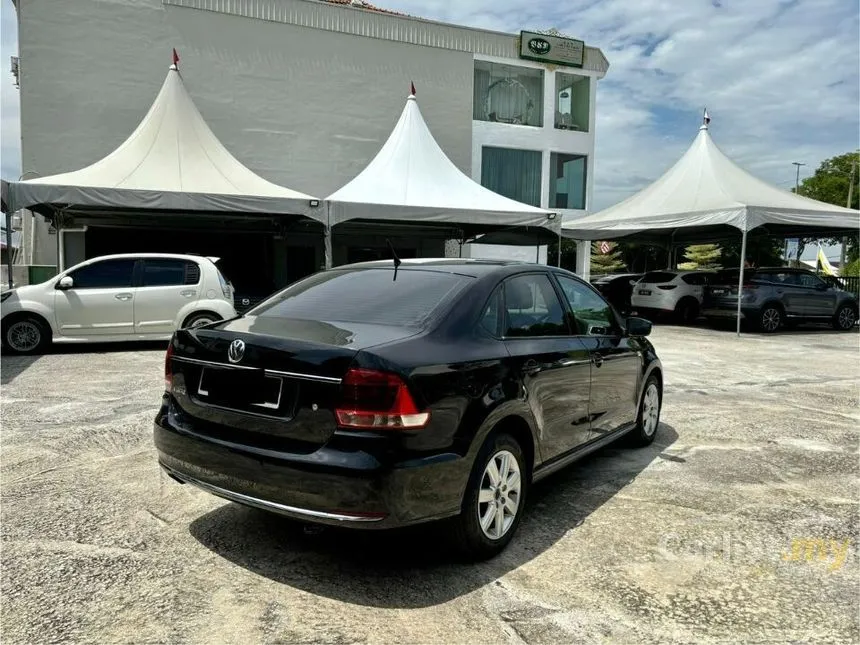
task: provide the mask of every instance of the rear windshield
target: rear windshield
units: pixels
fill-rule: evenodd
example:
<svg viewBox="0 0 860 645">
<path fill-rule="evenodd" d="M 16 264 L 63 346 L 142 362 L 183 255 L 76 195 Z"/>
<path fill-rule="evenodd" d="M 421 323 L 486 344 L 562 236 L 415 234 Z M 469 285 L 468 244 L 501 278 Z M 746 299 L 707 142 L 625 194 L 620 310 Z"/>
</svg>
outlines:
<svg viewBox="0 0 860 645">
<path fill-rule="evenodd" d="M 671 272 L 659 271 L 647 272 L 640 281 L 644 283 L 655 284 L 670 282 L 676 278 L 677 274 Z"/>
<path fill-rule="evenodd" d="M 255 316 L 310 320 L 350 322 L 410 327 L 422 327 L 432 318 L 434 311 L 463 289 L 472 278 L 449 273 L 400 268 L 394 281 L 394 269 L 337 270 L 320 273 L 294 284 L 249 312 Z"/>
</svg>

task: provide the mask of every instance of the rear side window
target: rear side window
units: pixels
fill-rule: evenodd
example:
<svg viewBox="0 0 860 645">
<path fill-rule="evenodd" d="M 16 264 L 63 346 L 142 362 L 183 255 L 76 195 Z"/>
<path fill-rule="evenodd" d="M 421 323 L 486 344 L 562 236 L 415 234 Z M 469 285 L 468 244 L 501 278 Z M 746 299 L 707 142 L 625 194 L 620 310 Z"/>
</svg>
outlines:
<svg viewBox="0 0 860 645">
<path fill-rule="evenodd" d="M 320 273 L 294 284 L 248 313 L 255 316 L 311 320 L 351 322 L 411 327 L 420 327 L 426 324 L 438 308 L 464 289 L 472 281 L 469 277 L 436 271 L 406 270 L 400 268 L 394 280 L 394 270 L 378 269 L 331 271 Z"/>
<path fill-rule="evenodd" d="M 481 315 L 479 324 L 486 332 L 495 337 L 503 336 L 504 332 L 502 325 L 504 318 L 502 291 L 501 287 L 497 287 L 488 301 Z"/>
<path fill-rule="evenodd" d="M 694 286 L 701 286 L 706 284 L 706 274 L 685 274 L 681 276 L 682 281 L 689 285 Z"/>
<path fill-rule="evenodd" d="M 140 285 L 144 287 L 158 286 L 196 285 L 200 279 L 200 268 L 196 263 L 182 260 L 157 258 L 157 259 L 144 259 Z"/>
<path fill-rule="evenodd" d="M 653 271 L 655 272 L 649 272 L 644 275 L 641 282 L 651 284 L 659 284 L 673 281 L 677 276 L 677 274 L 670 272 Z"/>
<path fill-rule="evenodd" d="M 81 268 L 69 274 L 73 281 L 73 289 L 106 288 L 122 288 L 131 287 L 135 262 L 134 258 L 100 261 Z"/>
</svg>

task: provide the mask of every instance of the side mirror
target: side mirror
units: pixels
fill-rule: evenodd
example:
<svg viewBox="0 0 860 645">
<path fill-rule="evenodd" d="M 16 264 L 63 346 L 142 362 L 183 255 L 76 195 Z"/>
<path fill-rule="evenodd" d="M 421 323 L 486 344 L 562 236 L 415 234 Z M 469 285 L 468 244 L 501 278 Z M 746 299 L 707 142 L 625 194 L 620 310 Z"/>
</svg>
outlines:
<svg viewBox="0 0 860 645">
<path fill-rule="evenodd" d="M 63 276 L 57 284 L 57 289 L 65 290 L 73 288 L 74 282 L 71 276 Z"/>
<path fill-rule="evenodd" d="M 650 335 L 652 328 L 652 323 L 644 318 L 636 317 L 629 317 L 626 321 L 626 331 L 629 336 L 642 337 Z"/>
</svg>

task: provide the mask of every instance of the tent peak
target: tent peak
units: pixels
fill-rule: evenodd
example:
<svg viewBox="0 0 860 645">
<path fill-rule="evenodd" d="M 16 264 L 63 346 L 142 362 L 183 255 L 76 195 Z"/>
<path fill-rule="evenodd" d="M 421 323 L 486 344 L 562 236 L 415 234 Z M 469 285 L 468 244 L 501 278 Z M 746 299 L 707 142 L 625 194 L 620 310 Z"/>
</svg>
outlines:
<svg viewBox="0 0 860 645">
<path fill-rule="evenodd" d="M 699 131 L 708 131 L 709 128 L 707 124 L 703 124 L 699 127 Z"/>
</svg>

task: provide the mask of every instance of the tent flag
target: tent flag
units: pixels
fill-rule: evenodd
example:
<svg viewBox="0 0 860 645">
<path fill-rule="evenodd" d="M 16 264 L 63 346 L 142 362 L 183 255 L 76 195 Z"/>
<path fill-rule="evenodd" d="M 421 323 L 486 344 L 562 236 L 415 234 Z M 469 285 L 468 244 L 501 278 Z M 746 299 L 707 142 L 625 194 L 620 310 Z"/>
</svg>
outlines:
<svg viewBox="0 0 860 645">
<path fill-rule="evenodd" d="M 173 65 L 178 67 L 179 60 L 179 56 L 175 48 L 173 48 L 172 53 L 172 55 Z"/>
<path fill-rule="evenodd" d="M 410 82 L 410 95 L 415 96 L 416 96 L 416 90 L 414 84 L 414 82 Z"/>
<path fill-rule="evenodd" d="M 818 247 L 818 255 L 817 259 L 821 269 L 825 274 L 831 276 L 835 276 L 836 274 L 834 267 L 830 263 L 823 250 L 819 242 Z"/>
<path fill-rule="evenodd" d="M 703 121 L 704 125 L 709 125 L 711 119 L 708 113 L 707 108 L 705 108 L 704 111 L 703 117 Z"/>
</svg>

